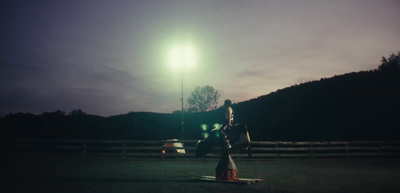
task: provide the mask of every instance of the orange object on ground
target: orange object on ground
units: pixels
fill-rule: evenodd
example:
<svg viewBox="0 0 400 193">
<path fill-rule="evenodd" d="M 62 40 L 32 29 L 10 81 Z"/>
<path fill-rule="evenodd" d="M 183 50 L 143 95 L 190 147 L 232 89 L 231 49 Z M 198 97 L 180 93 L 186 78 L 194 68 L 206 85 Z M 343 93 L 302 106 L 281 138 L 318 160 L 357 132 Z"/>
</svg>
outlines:
<svg viewBox="0 0 400 193">
<path fill-rule="evenodd" d="M 222 154 L 221 152 L 221 157 L 219 161 L 215 170 L 216 172 L 216 180 L 223 181 L 227 181 L 225 180 L 231 181 L 238 180 L 239 177 L 238 172 L 236 165 L 231 157 L 228 152 L 223 152 Z"/>
</svg>

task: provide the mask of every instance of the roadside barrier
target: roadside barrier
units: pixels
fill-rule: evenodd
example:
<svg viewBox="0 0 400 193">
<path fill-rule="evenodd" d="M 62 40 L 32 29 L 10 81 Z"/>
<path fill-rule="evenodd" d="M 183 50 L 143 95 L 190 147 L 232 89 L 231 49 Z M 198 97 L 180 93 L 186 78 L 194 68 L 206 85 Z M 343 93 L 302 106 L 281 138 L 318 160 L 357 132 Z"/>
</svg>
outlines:
<svg viewBox="0 0 400 193">
<path fill-rule="evenodd" d="M 153 140 L 149 141 L 145 140 L 67 140 L 33 139 L 0 139 L 0 150 L 2 155 L 7 155 L 16 153 L 23 154 L 37 154 L 44 153 L 70 155 L 94 156 L 130 158 L 151 157 L 158 157 L 162 159 L 182 157 L 183 158 L 194 158 L 197 140 Z M 309 158 L 320 157 L 385 157 L 396 157 L 400 156 L 400 141 L 306 141 L 302 142 L 294 141 L 252 141 L 248 149 L 236 152 L 231 152 L 231 156 L 235 158 L 252 159 L 309 157 Z M 206 155 L 205 158 L 219 158 L 219 149 L 214 149 L 215 151 Z M 176 145 L 170 145 L 181 143 L 184 146 Z"/>
</svg>

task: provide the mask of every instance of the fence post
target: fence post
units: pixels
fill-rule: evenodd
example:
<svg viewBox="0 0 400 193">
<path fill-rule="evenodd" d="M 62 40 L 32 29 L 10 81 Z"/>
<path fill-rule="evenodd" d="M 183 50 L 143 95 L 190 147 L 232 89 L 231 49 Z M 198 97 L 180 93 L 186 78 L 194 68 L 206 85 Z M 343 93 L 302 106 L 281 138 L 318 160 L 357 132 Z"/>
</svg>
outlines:
<svg viewBox="0 0 400 193">
<path fill-rule="evenodd" d="M 313 143 L 312 145 L 313 142 L 310 142 L 310 156 L 311 158 L 314 157 L 313 147 Z"/>
<path fill-rule="evenodd" d="M 275 146 L 276 154 L 275 159 L 279 158 L 278 144 L 278 142 L 277 140 Z"/>
<path fill-rule="evenodd" d="M 161 160 L 164 160 L 164 150 L 163 152 L 164 145 L 162 141 L 161 142 L 161 147 L 160 151 L 161 155 Z"/>
<path fill-rule="evenodd" d="M 250 142 L 247 149 L 248 151 L 248 157 L 252 157 L 251 146 L 251 142 Z"/>
<path fill-rule="evenodd" d="M 126 149 L 127 145 L 126 147 L 126 141 L 123 141 L 123 147 L 122 154 L 122 158 L 125 158 L 126 156 Z"/>
<path fill-rule="evenodd" d="M 345 144 L 346 144 L 346 157 L 349 158 L 349 143 L 347 140 Z"/>
</svg>

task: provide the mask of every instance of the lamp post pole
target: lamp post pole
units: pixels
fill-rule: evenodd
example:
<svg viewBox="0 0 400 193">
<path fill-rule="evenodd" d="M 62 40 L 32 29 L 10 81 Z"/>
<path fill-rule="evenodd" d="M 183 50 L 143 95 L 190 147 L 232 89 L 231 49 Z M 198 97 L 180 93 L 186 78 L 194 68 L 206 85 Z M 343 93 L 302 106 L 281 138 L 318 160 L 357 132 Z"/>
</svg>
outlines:
<svg viewBox="0 0 400 193">
<path fill-rule="evenodd" d="M 181 99 L 180 97 L 181 103 L 181 139 L 185 139 L 184 116 L 184 95 L 183 91 L 184 83 L 183 81 L 185 69 L 186 70 L 194 66 L 196 61 L 196 56 L 192 47 L 186 45 L 186 46 L 181 47 L 183 46 L 173 48 L 171 51 L 171 56 L 170 60 L 172 65 L 174 68 L 179 70 L 181 74 L 180 73 L 181 79 Z"/>
<path fill-rule="evenodd" d="M 183 141 L 184 137 L 184 104 L 183 89 L 183 71 L 181 74 L 181 136 L 182 134 L 181 138 Z"/>
</svg>

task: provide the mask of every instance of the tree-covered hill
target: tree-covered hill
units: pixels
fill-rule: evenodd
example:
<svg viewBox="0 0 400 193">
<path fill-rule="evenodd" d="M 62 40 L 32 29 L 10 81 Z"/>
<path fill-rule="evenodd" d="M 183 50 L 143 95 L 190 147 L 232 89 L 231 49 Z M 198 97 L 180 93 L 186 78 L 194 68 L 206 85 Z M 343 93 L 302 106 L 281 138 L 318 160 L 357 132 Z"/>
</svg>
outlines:
<svg viewBox="0 0 400 193">
<path fill-rule="evenodd" d="M 372 72 L 366 72 L 352 73 L 331 78 L 290 87 L 275 92 L 246 102 L 240 103 L 235 106 L 238 119 L 247 122 L 255 139 L 288 140 L 389 140 L 399 139 L 400 125 L 399 121 L 400 97 L 400 73 L 386 73 L 376 71 Z"/>
<path fill-rule="evenodd" d="M 383 58 L 382 63 L 377 70 L 351 73 L 289 87 L 252 100 L 240 103 L 235 106 L 237 117 L 240 121 L 247 122 L 252 134 L 253 139 L 268 140 L 400 140 L 400 124 L 399 120 L 400 112 L 400 54 L 391 56 L 388 60 Z"/>
<path fill-rule="evenodd" d="M 236 122 L 242 122 L 247 123 L 252 140 L 391 140 L 400 140 L 400 54 L 381 59 L 382 63 L 377 70 L 350 73 L 292 86 L 248 101 L 238 103 L 233 105 Z M 129 139 L 136 140 L 181 138 L 181 117 L 180 113 L 165 114 L 142 112 L 106 117 L 87 115 L 79 111 L 67 115 L 60 111 L 45 113 L 41 115 L 35 115 L 28 113 L 18 113 L 0 117 L 0 138 L 67 138 L 90 139 Z M 223 113 L 220 109 L 207 112 L 185 114 L 185 139 L 201 139 L 200 124 L 211 124 L 222 121 Z"/>
</svg>

